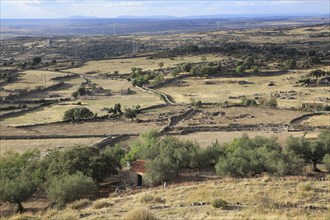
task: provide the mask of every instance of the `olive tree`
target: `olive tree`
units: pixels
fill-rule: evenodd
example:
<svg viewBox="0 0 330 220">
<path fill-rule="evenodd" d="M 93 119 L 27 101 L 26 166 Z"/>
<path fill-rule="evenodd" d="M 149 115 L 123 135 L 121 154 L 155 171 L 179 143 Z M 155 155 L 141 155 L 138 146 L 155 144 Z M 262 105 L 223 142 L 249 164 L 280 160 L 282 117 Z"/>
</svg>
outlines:
<svg viewBox="0 0 330 220">
<path fill-rule="evenodd" d="M 293 137 L 289 137 L 287 141 L 286 150 L 299 157 L 305 160 L 305 162 L 310 163 L 311 163 L 313 167 L 313 171 L 321 171 L 317 168 L 317 164 L 322 162 L 323 158 L 326 154 L 330 154 L 330 130 L 324 130 L 319 133 L 318 138 L 314 141 L 307 140 L 306 138 L 302 137 L 297 138 Z"/>
<path fill-rule="evenodd" d="M 0 156 L 0 201 L 5 202 L 16 203 L 18 207 L 16 212 L 23 212 L 24 210 L 22 202 L 30 198 L 39 186 L 42 180 L 42 172 L 38 165 L 40 155 L 38 151 L 32 150 L 21 154 L 12 152 L 7 152 Z"/>
</svg>

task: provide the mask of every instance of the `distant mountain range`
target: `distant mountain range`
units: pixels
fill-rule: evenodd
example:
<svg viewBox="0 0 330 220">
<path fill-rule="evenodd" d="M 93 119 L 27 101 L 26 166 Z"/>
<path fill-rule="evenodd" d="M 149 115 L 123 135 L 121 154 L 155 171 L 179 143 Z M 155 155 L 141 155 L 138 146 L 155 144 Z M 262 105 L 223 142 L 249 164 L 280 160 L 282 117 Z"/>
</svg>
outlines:
<svg viewBox="0 0 330 220">
<path fill-rule="evenodd" d="M 79 15 L 71 16 L 67 19 L 165 19 L 163 20 L 172 19 L 207 19 L 236 18 L 283 18 L 310 17 L 329 17 L 329 14 L 308 13 L 310 14 L 227 14 L 207 15 L 185 16 L 181 17 L 177 16 L 162 15 L 144 16 L 137 16 L 123 15 L 113 18 L 105 18 L 89 16 L 85 16 Z"/>
</svg>

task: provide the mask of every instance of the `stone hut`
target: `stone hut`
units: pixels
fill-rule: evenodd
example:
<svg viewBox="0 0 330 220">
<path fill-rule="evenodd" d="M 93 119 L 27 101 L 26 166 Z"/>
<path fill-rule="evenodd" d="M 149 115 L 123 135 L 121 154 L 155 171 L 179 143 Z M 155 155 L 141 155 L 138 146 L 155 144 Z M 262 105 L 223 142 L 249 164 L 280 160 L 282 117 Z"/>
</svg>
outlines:
<svg viewBox="0 0 330 220">
<path fill-rule="evenodd" d="M 145 165 L 145 160 L 136 160 L 132 165 L 130 168 L 130 181 L 133 185 L 140 186 L 147 185 L 143 178 L 146 172 Z"/>
</svg>

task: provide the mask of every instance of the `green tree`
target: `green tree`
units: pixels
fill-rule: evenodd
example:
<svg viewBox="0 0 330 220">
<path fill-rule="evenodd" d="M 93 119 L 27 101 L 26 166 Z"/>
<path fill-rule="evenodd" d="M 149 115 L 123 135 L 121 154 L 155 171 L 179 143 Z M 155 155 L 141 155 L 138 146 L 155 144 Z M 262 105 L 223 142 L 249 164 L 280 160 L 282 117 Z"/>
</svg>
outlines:
<svg viewBox="0 0 330 220">
<path fill-rule="evenodd" d="M 181 72 L 182 71 L 181 66 L 177 66 L 179 67 L 174 68 L 171 73 L 171 74 L 174 78 L 178 76 Z"/>
<path fill-rule="evenodd" d="M 241 137 L 234 140 L 234 141 L 227 145 L 225 153 L 219 158 L 219 162 L 215 166 L 218 175 L 223 176 L 229 175 L 236 177 L 242 177 L 253 176 L 265 172 L 277 175 L 285 175 L 299 172 L 302 166 L 300 161 L 295 158 L 291 159 L 287 154 L 283 154 L 281 146 L 272 138 L 266 138 L 258 136 L 254 138 L 249 138 L 246 134 Z"/>
<path fill-rule="evenodd" d="M 287 141 L 286 150 L 291 153 L 305 160 L 305 162 L 311 163 L 313 167 L 313 171 L 317 171 L 315 172 L 321 171 L 317 168 L 317 164 L 322 162 L 323 158 L 326 154 L 330 154 L 330 131 L 328 130 L 324 130 L 319 133 L 317 140 L 313 141 L 310 141 L 303 137 L 296 138 L 294 137 L 289 137 Z"/>
<path fill-rule="evenodd" d="M 328 170 L 330 173 L 330 154 L 326 154 L 323 158 L 322 162 L 323 162 L 325 166 Z"/>
<path fill-rule="evenodd" d="M 91 112 L 88 108 L 84 107 L 75 107 L 77 108 L 70 109 L 65 112 L 63 118 L 64 121 L 77 121 L 89 119 L 92 119 L 94 116 L 93 112 Z"/>
<path fill-rule="evenodd" d="M 245 70 L 244 65 L 238 65 L 235 70 L 236 72 L 236 73 L 240 74 L 244 73 Z"/>
<path fill-rule="evenodd" d="M 121 105 L 120 103 L 116 103 L 114 107 L 115 114 L 120 113 L 118 114 L 122 114 Z"/>
<path fill-rule="evenodd" d="M 77 146 L 61 152 L 57 151 L 53 152 L 46 157 L 44 162 L 46 167 L 46 172 L 47 178 L 51 178 L 54 176 L 59 176 L 63 173 L 74 174 L 78 172 L 82 172 L 86 176 L 93 178 L 97 182 L 105 178 L 117 173 L 120 166 L 114 157 L 108 153 L 106 154 L 100 153 L 99 149 L 95 147 L 81 147 Z"/>
<path fill-rule="evenodd" d="M 196 76 L 200 75 L 200 67 L 195 65 L 196 66 L 193 66 L 190 70 L 190 74 L 194 76 Z"/>
<path fill-rule="evenodd" d="M 137 114 L 137 113 L 134 109 L 130 108 L 126 108 L 124 114 L 125 117 L 132 120 L 133 122 L 134 118 L 136 118 Z"/>
<path fill-rule="evenodd" d="M 139 140 L 135 141 L 130 144 L 130 150 L 126 153 L 124 157 L 121 161 L 122 163 L 127 162 L 133 162 L 138 159 L 143 159 L 142 150 L 143 149 L 145 148 L 148 149 L 152 146 L 156 144 L 159 139 L 159 133 L 155 130 L 150 130 L 140 135 Z"/>
<path fill-rule="evenodd" d="M 256 65 L 252 67 L 252 73 L 256 74 L 257 73 L 259 72 L 259 67 Z"/>
<path fill-rule="evenodd" d="M 183 72 L 190 72 L 191 69 L 193 65 L 192 63 L 186 63 L 182 64 L 181 68 Z"/>
<path fill-rule="evenodd" d="M 243 63 L 245 68 L 249 69 L 250 68 L 251 68 L 254 63 L 254 61 L 253 57 L 249 56 L 244 59 L 244 63 Z"/>
<path fill-rule="evenodd" d="M 22 202 L 30 198 L 33 194 L 37 190 L 41 183 L 43 178 L 43 173 L 39 166 L 38 166 L 40 154 L 37 150 L 33 150 L 20 154 L 11 152 L 7 152 L 0 156 L 0 201 L 5 202 L 16 203 L 18 207 L 17 211 L 21 213 L 25 210 L 23 209 Z"/>
<path fill-rule="evenodd" d="M 50 181 L 47 190 L 46 189 L 47 196 L 57 204 L 57 206 L 61 207 L 67 203 L 84 197 L 92 193 L 96 188 L 95 184 L 90 176 L 88 177 L 79 172 L 71 175 L 69 174 L 64 174 L 60 176 L 53 177 Z"/>
<path fill-rule="evenodd" d="M 32 65 L 35 65 L 41 63 L 42 60 L 41 57 L 37 56 L 38 57 L 34 57 L 32 61 Z"/>
<path fill-rule="evenodd" d="M 121 162 L 122 158 L 124 158 L 126 151 L 118 144 L 114 145 L 116 146 L 107 146 L 105 150 L 101 153 L 104 155 L 109 158 L 110 158 L 110 160 L 114 162 L 118 168 L 121 168 Z"/>
<path fill-rule="evenodd" d="M 295 69 L 297 66 L 296 60 L 294 59 L 288 59 L 290 60 L 286 60 L 284 63 L 284 67 L 287 69 Z"/>
</svg>

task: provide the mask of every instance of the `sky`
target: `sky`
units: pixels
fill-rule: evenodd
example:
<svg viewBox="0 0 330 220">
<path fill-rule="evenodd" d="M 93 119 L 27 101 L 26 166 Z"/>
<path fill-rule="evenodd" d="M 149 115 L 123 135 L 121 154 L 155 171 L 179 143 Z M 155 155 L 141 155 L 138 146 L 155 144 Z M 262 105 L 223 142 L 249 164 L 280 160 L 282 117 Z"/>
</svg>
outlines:
<svg viewBox="0 0 330 220">
<path fill-rule="evenodd" d="M 135 0 L 131 1 L 113 0 L 0 0 L 1 8 L 1 19 L 18 18 L 28 19 L 35 18 L 65 18 L 78 15 L 83 16 L 90 16 L 102 18 L 113 18 L 124 15 L 129 16 L 151 16 L 160 15 L 177 16 L 181 17 L 185 16 L 208 15 L 248 14 L 309 14 L 313 13 L 324 14 L 330 14 L 330 9 L 329 0 L 253 0 L 219 0 L 215 1 L 179 0 Z"/>
</svg>

